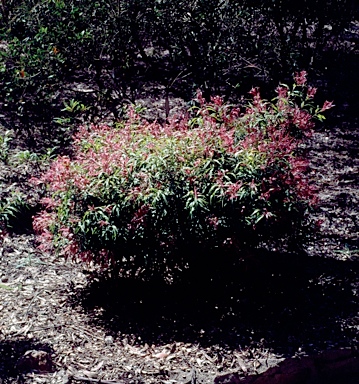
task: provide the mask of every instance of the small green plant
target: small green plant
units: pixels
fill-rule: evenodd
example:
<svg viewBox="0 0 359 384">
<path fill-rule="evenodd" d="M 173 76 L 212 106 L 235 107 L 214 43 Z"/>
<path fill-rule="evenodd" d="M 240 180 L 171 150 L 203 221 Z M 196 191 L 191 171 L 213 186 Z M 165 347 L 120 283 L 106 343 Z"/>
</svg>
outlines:
<svg viewBox="0 0 359 384">
<path fill-rule="evenodd" d="M 31 163 L 36 162 L 38 162 L 40 159 L 39 155 L 36 153 L 32 152 L 28 150 L 22 150 L 24 151 L 20 151 L 15 154 L 14 155 L 14 159 L 17 164 L 21 164 L 31 162 Z"/>
<path fill-rule="evenodd" d="M 73 119 L 69 117 L 55 117 L 53 120 L 55 123 L 63 127 L 69 127 L 72 123 L 72 121 Z"/>
<path fill-rule="evenodd" d="M 54 146 L 56 147 L 48 148 L 45 153 L 40 154 L 29 150 L 25 150 L 19 151 L 14 154 L 12 158 L 16 164 L 22 164 L 30 162 L 31 163 L 47 163 L 54 159 L 56 156 L 56 152 L 58 148 L 58 147 Z"/>
<path fill-rule="evenodd" d="M 0 201 L 0 221 L 1 225 L 0 225 L 3 229 L 11 227 L 11 220 L 15 218 L 20 213 L 23 208 L 27 206 L 27 205 L 21 193 L 15 192 L 11 196 L 4 198 Z"/>
<path fill-rule="evenodd" d="M 207 103 L 200 92 L 197 96 L 197 106 L 192 109 L 192 115 L 179 116 L 162 125 L 145 121 L 136 114 L 133 108 L 128 109 L 128 119 L 114 128 L 107 125 L 80 127 L 74 138 L 73 157 L 59 156 L 47 173 L 33 183 L 46 186 L 49 195 L 42 200 L 45 209 L 34 219 L 33 224 L 42 248 L 48 250 L 53 248 L 65 256 L 98 263 L 104 267 L 119 268 L 133 273 L 139 268 L 162 273 L 168 268 L 173 268 L 187 262 L 185 250 L 198 247 L 214 248 L 231 246 L 239 249 L 278 242 L 287 239 L 292 240 L 305 224 L 307 214 L 316 201 L 315 189 L 305 176 L 309 163 L 298 155 L 301 141 L 312 134 L 315 118 L 321 119 L 322 112 L 331 107 L 333 103 L 326 102 L 322 108 L 316 108 L 312 102 L 316 90 L 306 85 L 306 72 L 296 74 L 294 87 L 281 86 L 277 88 L 277 97 L 271 102 L 262 99 L 257 88 L 251 90 L 252 100 L 244 111 L 226 104 L 218 96 Z"/>
<path fill-rule="evenodd" d="M 0 133 L 0 160 L 6 164 L 7 164 L 9 157 L 10 144 L 13 139 L 13 135 L 12 131 L 7 130 L 2 136 Z"/>
<path fill-rule="evenodd" d="M 64 102 L 64 108 L 61 110 L 66 112 L 73 113 L 84 112 L 90 109 L 89 108 L 89 107 L 78 101 L 73 99 L 72 99 L 67 103 L 68 102 Z"/>
<path fill-rule="evenodd" d="M 60 111 L 65 113 L 61 115 L 63 116 L 53 118 L 53 122 L 54 122 L 59 126 L 63 136 L 65 137 L 72 129 L 76 122 L 81 121 L 81 116 L 86 112 L 90 110 L 90 107 L 85 105 L 79 101 L 74 99 L 72 99 L 67 102 L 65 101 L 63 102 L 64 108 Z"/>
</svg>

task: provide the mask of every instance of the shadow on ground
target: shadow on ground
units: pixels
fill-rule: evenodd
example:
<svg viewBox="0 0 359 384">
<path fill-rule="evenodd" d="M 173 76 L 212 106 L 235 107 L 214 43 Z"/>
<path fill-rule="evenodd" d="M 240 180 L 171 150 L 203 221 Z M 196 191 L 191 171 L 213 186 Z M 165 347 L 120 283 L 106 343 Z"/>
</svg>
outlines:
<svg viewBox="0 0 359 384">
<path fill-rule="evenodd" d="M 131 335 L 144 343 L 168 343 L 175 340 L 196 343 L 206 346 L 218 343 L 232 347 L 261 343 L 280 353 L 295 353 L 300 347 L 312 350 L 351 345 L 356 342 L 357 332 L 354 322 L 358 312 L 359 300 L 357 293 L 359 288 L 358 261 L 339 261 L 331 259 L 265 252 L 245 262 L 225 265 L 224 258 L 218 258 L 218 265 L 209 262 L 198 269 L 184 275 L 181 281 L 171 285 L 159 282 L 146 282 L 129 279 L 112 280 L 96 276 L 85 288 L 75 290 L 71 299 L 72 305 L 81 305 L 90 315 L 91 321 L 106 328 L 109 333 L 114 335 L 123 334 Z"/>
<path fill-rule="evenodd" d="M 54 352 L 48 344 L 41 343 L 35 340 L 20 339 L 16 340 L 10 340 L 0 341 L 0 383 L 6 383 L 8 379 L 17 377 L 20 381 L 22 373 L 26 373 L 36 367 L 37 364 L 24 357 L 27 351 L 43 351 L 50 355 Z"/>
</svg>

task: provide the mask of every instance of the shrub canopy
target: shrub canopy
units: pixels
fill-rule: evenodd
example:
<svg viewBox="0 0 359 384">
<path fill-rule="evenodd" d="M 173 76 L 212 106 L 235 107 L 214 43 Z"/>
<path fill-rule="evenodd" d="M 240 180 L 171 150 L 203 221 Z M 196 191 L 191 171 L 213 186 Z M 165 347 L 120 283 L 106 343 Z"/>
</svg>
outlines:
<svg viewBox="0 0 359 384">
<path fill-rule="evenodd" d="M 48 196 L 43 200 L 44 210 L 33 221 L 43 248 L 53 247 L 66 256 L 113 266 L 160 268 L 178 265 L 185 249 L 205 245 L 208 249 L 230 244 L 240 248 L 273 242 L 295 234 L 304 225 L 305 215 L 315 200 L 315 193 L 306 176 L 308 161 L 298 156 L 298 149 L 302 139 L 311 135 L 314 126 L 313 117 L 324 118 L 320 113 L 332 106 L 327 101 L 322 108 L 315 108 L 312 101 L 316 90 L 306 85 L 306 73 L 296 74 L 294 89 L 282 85 L 277 88 L 277 97 L 271 102 L 262 99 L 257 88 L 251 90 L 253 100 L 244 110 L 225 104 L 219 96 L 206 103 L 201 94 L 197 95 L 197 105 L 192 108 L 191 114 L 174 118 L 164 125 L 143 121 L 130 107 L 127 120 L 116 125 L 82 126 L 74 136 L 73 157 L 59 157 L 37 183 L 47 186 Z"/>
</svg>

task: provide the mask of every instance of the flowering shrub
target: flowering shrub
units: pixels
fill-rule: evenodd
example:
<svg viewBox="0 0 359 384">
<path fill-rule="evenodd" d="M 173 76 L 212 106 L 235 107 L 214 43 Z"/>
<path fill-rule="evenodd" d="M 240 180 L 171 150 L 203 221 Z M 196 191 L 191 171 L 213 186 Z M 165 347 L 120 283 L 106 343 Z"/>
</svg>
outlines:
<svg viewBox="0 0 359 384">
<path fill-rule="evenodd" d="M 182 264 L 183 250 L 198 245 L 205 245 L 210 248 L 231 244 L 240 247 L 270 242 L 291 235 L 302 225 L 305 214 L 315 202 L 315 192 L 306 177 L 307 161 L 296 154 L 303 138 L 310 136 L 314 127 L 313 118 L 323 119 L 322 112 L 332 106 L 327 101 L 321 109 L 313 106 L 314 88 L 307 87 L 304 71 L 295 76 L 296 84 L 291 88 L 284 85 L 277 88 L 277 97 L 271 102 L 262 99 L 257 88 L 250 90 L 254 100 L 243 111 L 227 104 L 219 97 L 213 97 L 208 104 L 198 92 L 196 105 L 188 116 L 177 117 L 164 125 L 143 121 L 130 107 L 128 119 L 114 127 L 105 125 L 80 128 L 73 138 L 73 157 L 59 156 L 47 173 L 33 182 L 47 186 L 48 196 L 41 201 L 45 208 L 34 220 L 34 228 L 37 233 L 41 248 L 47 250 L 54 247 L 64 256 L 98 263 L 106 267 L 119 267 L 133 272 L 139 268 L 155 268 L 159 270 Z"/>
</svg>

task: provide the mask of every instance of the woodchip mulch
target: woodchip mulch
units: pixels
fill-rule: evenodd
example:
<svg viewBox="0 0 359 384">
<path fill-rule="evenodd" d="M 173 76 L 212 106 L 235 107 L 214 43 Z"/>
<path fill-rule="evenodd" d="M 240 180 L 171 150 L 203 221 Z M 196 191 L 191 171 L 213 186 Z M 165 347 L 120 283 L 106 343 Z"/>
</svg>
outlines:
<svg viewBox="0 0 359 384">
<path fill-rule="evenodd" d="M 114 380 L 120 382 L 172 383 L 179 382 L 191 382 L 195 374 L 198 382 L 212 382 L 218 372 L 239 371 L 254 371 L 269 357 L 276 357 L 264 350 L 227 350 L 216 351 L 216 346 L 202 347 L 198 344 L 181 342 L 150 344 L 140 342 L 135 335 L 123 335 L 114 338 L 104 327 L 94 325 L 88 315 L 79 307 L 73 308 L 69 303 L 68 298 L 74 290 L 83 289 L 89 283 L 81 265 L 71 263 L 47 254 L 39 254 L 34 247 L 32 235 L 16 237 L 15 245 L 13 237 L 5 239 L 2 250 L 0 275 L 1 283 L 0 288 L 2 299 L 0 305 L 0 350 L 8 359 L 1 361 L 0 372 L 8 375 L 8 382 L 41 383 L 67 383 L 71 380 L 82 382 L 80 379 Z M 28 350 L 42 350 L 49 353 L 54 364 L 54 372 L 48 373 L 37 372 L 23 373 L 17 371 L 17 363 Z"/>
</svg>

